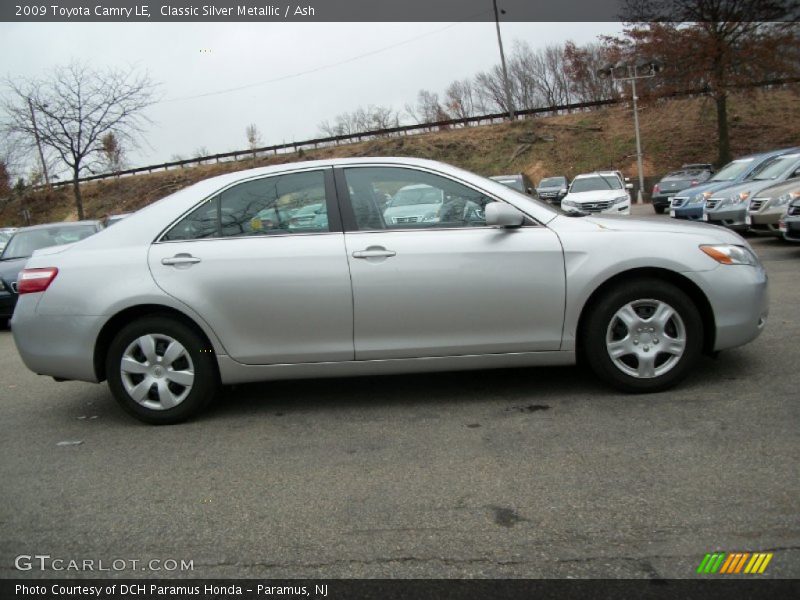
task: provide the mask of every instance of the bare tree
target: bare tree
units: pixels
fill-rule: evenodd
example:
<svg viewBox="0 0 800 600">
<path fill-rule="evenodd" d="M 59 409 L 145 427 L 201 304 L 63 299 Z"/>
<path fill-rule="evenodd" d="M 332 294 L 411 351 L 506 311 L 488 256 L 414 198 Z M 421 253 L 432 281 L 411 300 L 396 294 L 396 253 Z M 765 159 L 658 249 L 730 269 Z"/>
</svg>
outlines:
<svg viewBox="0 0 800 600">
<path fill-rule="evenodd" d="M 474 91 L 472 82 L 468 79 L 454 81 L 448 86 L 445 92 L 445 107 L 449 113 L 455 118 L 465 119 L 476 115 L 476 96 Z"/>
<path fill-rule="evenodd" d="M 256 157 L 256 149 L 262 145 L 262 139 L 260 131 L 255 123 L 252 123 L 247 126 L 245 131 L 249 149 L 251 150 L 253 162 L 255 163 Z"/>
<path fill-rule="evenodd" d="M 102 156 L 103 161 L 109 172 L 118 174 L 122 170 L 124 162 L 124 149 L 113 131 L 108 133 L 101 138 Z"/>
<path fill-rule="evenodd" d="M 84 213 L 79 180 L 83 171 L 91 171 L 102 158 L 103 147 L 101 139 L 112 131 L 119 141 L 130 147 L 137 145 L 147 119 L 142 112 L 154 102 L 155 86 L 147 74 L 138 74 L 135 70 L 97 70 L 83 63 L 74 62 L 66 66 L 54 69 L 50 75 L 40 80 L 6 81 L 12 92 L 11 97 L 4 105 L 10 119 L 9 130 L 32 138 L 38 137 L 43 145 L 52 149 L 71 172 L 78 219 L 84 219 Z"/>
</svg>

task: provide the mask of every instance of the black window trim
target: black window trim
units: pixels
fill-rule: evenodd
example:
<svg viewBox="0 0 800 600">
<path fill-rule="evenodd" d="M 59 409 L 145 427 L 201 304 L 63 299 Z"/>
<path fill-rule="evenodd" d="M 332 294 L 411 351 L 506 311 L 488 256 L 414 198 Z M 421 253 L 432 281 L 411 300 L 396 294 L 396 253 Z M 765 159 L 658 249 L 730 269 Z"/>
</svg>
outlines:
<svg viewBox="0 0 800 600">
<path fill-rule="evenodd" d="M 337 200 L 334 179 L 333 167 L 329 166 L 304 167 L 272 173 L 256 175 L 234 181 L 208 195 L 185 211 L 166 226 L 156 237 L 152 244 L 161 244 L 193 242 L 198 241 L 216 241 L 242 239 L 258 239 L 275 238 L 287 236 L 324 235 L 335 233 L 343 233 L 342 218 Z M 323 172 L 326 205 L 328 213 L 328 231 L 292 232 L 264 235 L 215 237 L 181 240 L 164 240 L 164 236 L 192 212 L 207 202 L 211 202 L 227 190 L 241 184 L 262 179 L 316 171 Z M 217 202 L 217 231 L 221 231 L 221 202 Z"/>
<path fill-rule="evenodd" d="M 395 163 L 365 163 L 338 165 L 333 168 L 336 193 L 339 203 L 339 211 L 345 233 L 380 233 L 418 231 L 439 231 L 480 230 L 485 228 L 479 227 L 416 227 L 376 229 L 363 230 L 358 228 L 349 193 L 344 171 L 353 168 L 399 168 L 432 174 L 457 183 L 475 191 L 495 201 L 514 206 L 514 205 L 499 197 L 470 183 L 451 175 L 425 167 Z M 525 217 L 525 221 L 522 226 L 526 228 L 544 226 L 540 222 L 521 210 Z M 490 226 L 485 229 L 492 229 Z"/>
</svg>

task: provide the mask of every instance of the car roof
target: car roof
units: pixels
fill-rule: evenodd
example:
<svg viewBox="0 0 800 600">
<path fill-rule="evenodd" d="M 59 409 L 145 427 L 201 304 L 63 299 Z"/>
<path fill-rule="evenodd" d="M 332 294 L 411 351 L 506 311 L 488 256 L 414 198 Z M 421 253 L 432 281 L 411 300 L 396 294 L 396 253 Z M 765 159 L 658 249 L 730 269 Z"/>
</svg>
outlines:
<svg viewBox="0 0 800 600">
<path fill-rule="evenodd" d="M 598 171 L 594 172 L 576 175 L 574 179 L 594 177 L 604 177 L 608 176 L 617 177 L 619 173 L 616 171 Z"/>
<path fill-rule="evenodd" d="M 497 181 L 498 181 L 506 179 L 521 179 L 523 175 L 519 174 L 513 174 L 509 175 L 501 175 L 491 176 L 490 179 Z"/>
<path fill-rule="evenodd" d="M 57 227 L 64 227 L 79 226 L 92 225 L 97 226 L 100 222 L 96 220 L 84 220 L 82 221 L 76 221 L 54 222 L 29 226 L 18 229 L 16 233 L 33 230 L 45 229 Z"/>
</svg>

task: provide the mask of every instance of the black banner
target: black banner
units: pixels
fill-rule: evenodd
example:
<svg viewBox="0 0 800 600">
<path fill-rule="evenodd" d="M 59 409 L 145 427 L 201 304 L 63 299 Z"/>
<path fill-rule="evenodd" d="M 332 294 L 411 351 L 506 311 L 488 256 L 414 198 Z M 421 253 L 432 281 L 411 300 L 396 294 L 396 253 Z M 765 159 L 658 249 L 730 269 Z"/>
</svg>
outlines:
<svg viewBox="0 0 800 600">
<path fill-rule="evenodd" d="M 311 0 L 297 2 L 258 0 L 10 0 L 0 3 L 0 21 L 37 22 L 276 22 L 284 21 L 311 22 L 439 22 L 494 21 L 496 16 L 494 0 Z M 497 15 L 502 21 L 531 22 L 698 21 L 792 21 L 800 18 L 800 9 L 796 0 L 723 0 L 703 3 L 684 0 L 662 0 L 655 2 L 639 0 L 497 0 Z"/>
<path fill-rule="evenodd" d="M 589 598 L 594 600 L 655 599 L 673 598 L 715 600 L 783 598 L 799 597 L 800 585 L 797 580 L 732 579 L 706 580 L 451 580 L 191 580 L 0 580 L 0 595 L 2 599 L 84 600 L 88 599 L 107 600 L 251 600 L 267 598 L 329 600 L 348 599 L 381 600 L 406 599 L 423 600 L 427 599 L 478 600 L 528 598 L 562 600 Z"/>
</svg>

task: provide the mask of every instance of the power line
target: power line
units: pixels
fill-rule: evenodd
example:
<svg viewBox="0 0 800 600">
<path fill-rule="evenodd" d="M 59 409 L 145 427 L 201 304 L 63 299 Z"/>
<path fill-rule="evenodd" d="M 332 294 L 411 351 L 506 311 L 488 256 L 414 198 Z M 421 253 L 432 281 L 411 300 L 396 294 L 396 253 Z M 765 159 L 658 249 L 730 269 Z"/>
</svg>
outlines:
<svg viewBox="0 0 800 600">
<path fill-rule="evenodd" d="M 245 85 L 188 96 L 179 97 L 162 100 L 155 104 L 159 104 L 190 100 L 237 92 L 240 91 L 287 80 L 311 74 L 350 63 L 399 47 L 403 46 L 423 38 L 432 36 L 472 20 L 490 11 L 482 11 L 468 17 L 463 21 L 452 23 L 442 28 L 419 35 L 397 43 L 364 53 L 341 61 L 324 65 L 311 69 Z"/>
</svg>

